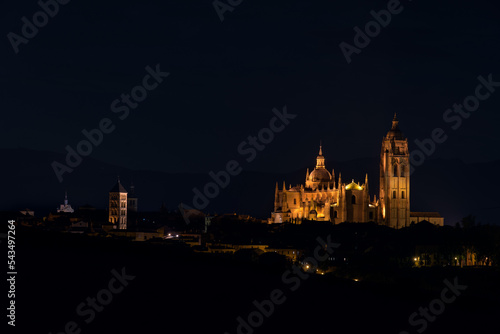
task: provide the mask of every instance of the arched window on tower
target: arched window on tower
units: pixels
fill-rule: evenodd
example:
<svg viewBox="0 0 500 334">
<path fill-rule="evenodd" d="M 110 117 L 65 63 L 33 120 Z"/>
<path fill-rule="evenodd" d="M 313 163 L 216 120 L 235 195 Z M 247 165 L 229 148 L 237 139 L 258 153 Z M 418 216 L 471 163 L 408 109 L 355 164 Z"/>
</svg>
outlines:
<svg viewBox="0 0 500 334">
<path fill-rule="evenodd" d="M 405 177 L 405 166 L 401 166 L 401 177 Z"/>
<path fill-rule="evenodd" d="M 405 199 L 405 191 L 402 191 L 402 195 L 401 193 L 402 197 L 400 198 Z"/>
<path fill-rule="evenodd" d="M 338 213 L 335 209 L 334 214 L 334 218 L 338 218 Z"/>
<path fill-rule="evenodd" d="M 296 203 L 296 199 L 294 199 L 294 205 L 298 204 Z"/>
<path fill-rule="evenodd" d="M 353 194 L 351 198 L 352 204 L 356 204 L 356 196 L 354 195 Z"/>
<path fill-rule="evenodd" d="M 396 191 L 393 191 L 393 199 L 397 198 L 396 197 Z"/>
<path fill-rule="evenodd" d="M 394 170 L 393 175 L 396 176 L 398 175 L 398 169 L 397 165 L 394 165 Z"/>
</svg>

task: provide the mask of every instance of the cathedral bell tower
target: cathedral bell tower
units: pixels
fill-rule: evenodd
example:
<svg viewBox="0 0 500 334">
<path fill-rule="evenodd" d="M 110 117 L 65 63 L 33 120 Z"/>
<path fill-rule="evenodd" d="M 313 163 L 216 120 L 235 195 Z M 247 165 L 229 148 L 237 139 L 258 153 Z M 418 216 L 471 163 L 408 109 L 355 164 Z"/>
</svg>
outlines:
<svg viewBox="0 0 500 334">
<path fill-rule="evenodd" d="M 410 173 L 408 141 L 399 128 L 398 124 L 399 122 L 395 113 L 392 123 L 392 128 L 383 139 L 382 143 L 380 161 L 380 199 L 381 207 L 379 221 L 385 225 L 394 228 L 400 228 L 409 226 L 410 222 Z"/>
</svg>

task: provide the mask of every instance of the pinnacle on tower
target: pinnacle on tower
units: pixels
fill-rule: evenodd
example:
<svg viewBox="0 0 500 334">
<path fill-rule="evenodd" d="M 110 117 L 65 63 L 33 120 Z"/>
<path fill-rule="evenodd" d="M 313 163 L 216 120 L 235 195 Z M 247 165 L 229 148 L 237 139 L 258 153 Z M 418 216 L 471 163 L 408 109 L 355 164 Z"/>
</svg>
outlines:
<svg viewBox="0 0 500 334">
<path fill-rule="evenodd" d="M 392 125 L 392 130 L 396 130 L 398 128 L 398 124 L 399 122 L 397 118 L 397 114 L 395 113 L 393 118 Z"/>
<path fill-rule="evenodd" d="M 319 153 L 316 160 L 317 160 L 316 167 L 317 168 L 325 168 L 325 159 L 322 153 L 322 146 L 320 143 Z"/>
</svg>

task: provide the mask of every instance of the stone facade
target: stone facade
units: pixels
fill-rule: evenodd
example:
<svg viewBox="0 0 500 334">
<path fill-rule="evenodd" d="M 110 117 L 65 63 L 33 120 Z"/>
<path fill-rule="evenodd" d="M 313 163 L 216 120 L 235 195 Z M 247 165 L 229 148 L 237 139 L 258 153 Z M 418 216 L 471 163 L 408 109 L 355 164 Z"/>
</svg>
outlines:
<svg viewBox="0 0 500 334">
<path fill-rule="evenodd" d="M 336 182 L 334 171 L 330 173 L 325 167 L 321 146 L 316 165 L 312 172 L 307 171 L 304 185 L 286 188 L 284 183 L 281 190 L 276 183 L 274 212 L 272 214 L 271 222 L 278 223 L 285 222 L 300 223 L 303 219 L 334 222 L 338 223 L 347 221 L 356 222 L 362 222 L 377 221 L 379 203 L 375 197 L 370 198 L 367 175 L 363 184 L 352 182 L 348 184 L 342 183 L 341 174 Z"/>
<path fill-rule="evenodd" d="M 122 186 L 119 180 L 118 180 L 117 184 L 110 190 L 109 195 L 109 222 L 113 224 L 115 229 L 127 229 L 127 197 L 128 193 L 126 189 Z"/>
<path fill-rule="evenodd" d="M 400 130 L 398 124 L 399 123 L 395 114 L 392 124 L 392 128 L 382 140 L 382 144 L 380 158 L 380 204 L 379 217 L 378 221 L 390 227 L 399 228 L 409 226 L 410 222 L 410 173 L 408 141 Z"/>
<path fill-rule="evenodd" d="M 410 223 L 410 177 L 408 141 L 400 130 L 398 121 L 395 114 L 390 130 L 382 141 L 380 159 L 379 200 L 376 196 L 370 197 L 367 174 L 363 183 L 355 182 L 343 183 L 340 173 L 337 182 L 334 171 L 330 173 L 326 168 L 321 145 L 316 161 L 316 166 L 311 173 L 307 170 L 304 184 L 293 187 L 290 185 L 288 190 L 284 182 L 281 190 L 276 183 L 274 208 L 269 223 L 301 223 L 303 219 L 331 222 L 335 224 L 343 222 L 374 222 L 394 228 L 408 227 Z"/>
</svg>

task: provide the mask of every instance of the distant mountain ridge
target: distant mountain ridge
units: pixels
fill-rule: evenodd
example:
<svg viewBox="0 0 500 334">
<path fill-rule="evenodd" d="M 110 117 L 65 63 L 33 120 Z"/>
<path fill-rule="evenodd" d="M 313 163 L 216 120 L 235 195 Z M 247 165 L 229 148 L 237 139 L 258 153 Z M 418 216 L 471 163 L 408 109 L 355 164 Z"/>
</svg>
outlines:
<svg viewBox="0 0 500 334">
<path fill-rule="evenodd" d="M 3 178 L 3 187 L 0 210 L 18 210 L 26 207 L 35 210 L 35 214 L 47 214 L 49 210 L 54 210 L 64 201 L 64 191 L 68 191 L 69 203 L 75 208 L 81 205 L 89 204 L 101 208 L 107 208 L 108 192 L 116 182 L 118 174 L 125 188 L 130 191 L 130 185 L 133 181 L 137 195 L 140 211 L 157 211 L 164 202 L 169 210 L 176 210 L 181 202 L 193 207 L 193 187 L 203 190 L 204 185 L 211 180 L 208 173 L 169 173 L 157 171 L 134 170 L 105 163 L 88 157 L 71 173 L 64 175 L 64 181 L 59 183 L 51 166 L 52 160 L 64 161 L 64 156 L 58 153 L 25 149 L 1 149 L 2 163 L 0 168 Z M 445 218 L 445 223 L 452 225 L 468 214 L 475 214 L 481 223 L 500 224 L 496 214 L 500 208 L 499 199 L 500 180 L 494 176 L 500 169 L 500 161 L 470 164 L 466 164 L 459 160 L 429 160 L 416 169 L 411 178 L 410 198 L 412 211 L 439 211 Z M 281 188 L 285 180 L 287 186 L 304 183 L 306 168 L 284 174 L 249 171 L 243 170 L 239 175 L 232 177 L 228 186 L 219 193 L 202 211 L 210 213 L 226 213 L 235 212 L 263 218 L 269 217 L 273 208 L 275 183 Z M 359 159 L 345 162 L 326 161 L 326 166 L 330 171 L 334 168 L 336 181 L 341 173 L 343 182 L 348 184 L 352 180 L 364 182 L 365 173 L 368 173 L 371 196 L 378 193 L 379 157 Z M 484 179 L 477 178 L 482 175 Z"/>
</svg>

